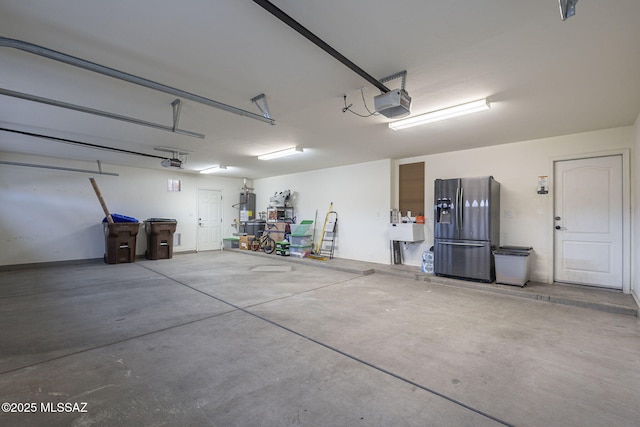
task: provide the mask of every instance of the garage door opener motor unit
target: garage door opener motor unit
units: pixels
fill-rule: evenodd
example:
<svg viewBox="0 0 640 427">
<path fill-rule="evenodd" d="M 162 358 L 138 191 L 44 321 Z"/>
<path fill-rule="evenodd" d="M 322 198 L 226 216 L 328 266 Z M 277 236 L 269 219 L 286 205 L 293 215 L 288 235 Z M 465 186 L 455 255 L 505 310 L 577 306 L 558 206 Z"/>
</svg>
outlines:
<svg viewBox="0 0 640 427">
<path fill-rule="evenodd" d="M 375 111 L 383 115 L 388 118 L 396 118 L 405 116 L 410 114 L 411 98 L 404 89 L 396 89 L 379 95 L 374 97 L 374 101 Z"/>
<path fill-rule="evenodd" d="M 380 83 L 383 83 L 400 78 L 401 80 L 401 85 L 399 89 L 390 90 L 387 88 L 379 95 L 374 97 L 374 104 L 376 112 L 383 115 L 388 118 L 399 118 L 410 114 L 411 102 L 411 98 L 405 89 L 407 71 L 404 70 L 388 76 L 380 80 Z"/>
</svg>

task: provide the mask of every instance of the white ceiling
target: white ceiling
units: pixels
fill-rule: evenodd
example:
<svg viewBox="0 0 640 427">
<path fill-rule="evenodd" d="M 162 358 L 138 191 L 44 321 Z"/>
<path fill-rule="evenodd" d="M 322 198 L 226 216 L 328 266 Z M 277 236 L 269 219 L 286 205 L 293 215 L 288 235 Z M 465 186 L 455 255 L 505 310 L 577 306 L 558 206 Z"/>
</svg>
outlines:
<svg viewBox="0 0 640 427">
<path fill-rule="evenodd" d="M 223 176 L 257 178 L 388 158 L 403 158 L 622 126 L 632 125 L 640 109 L 640 0 L 599 1 L 583 0 L 577 4 L 575 16 L 562 22 L 557 1 L 365 0 L 273 0 L 274 4 L 378 80 L 404 69 L 408 71 L 406 88 L 413 100 L 412 115 L 488 96 L 492 110 L 402 131 L 391 131 L 384 116 L 361 118 L 342 110 L 344 93 L 356 112 L 366 113 L 360 93 L 362 87 L 369 109 L 379 90 L 250 0 L 91 0 L 0 0 L 0 35 L 52 49 L 259 114 L 249 99 L 264 92 L 275 126 L 183 99 L 179 128 L 207 135 L 203 140 L 102 117 L 0 95 L 0 127 L 20 130 L 162 156 L 154 147 L 173 147 L 190 152 L 184 170 L 198 170 L 217 163 L 229 165 Z M 173 96 L 4 46 L 0 50 L 0 87 L 171 126 Z M 0 131 L 0 150 L 133 166 L 159 168 L 159 160 L 89 148 Z M 305 147 L 302 155 L 267 162 L 258 160 L 256 155 L 296 145 Z M 398 79 L 385 84 L 392 89 L 401 86 Z"/>
</svg>

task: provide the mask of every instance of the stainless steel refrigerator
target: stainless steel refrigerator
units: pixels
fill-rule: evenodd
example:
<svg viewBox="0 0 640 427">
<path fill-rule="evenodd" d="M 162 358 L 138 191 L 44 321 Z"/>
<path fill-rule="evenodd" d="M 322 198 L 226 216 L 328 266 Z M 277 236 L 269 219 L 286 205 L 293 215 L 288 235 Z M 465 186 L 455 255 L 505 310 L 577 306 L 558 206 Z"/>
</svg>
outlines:
<svg viewBox="0 0 640 427">
<path fill-rule="evenodd" d="M 436 179 L 434 191 L 434 271 L 435 275 L 489 282 L 495 281 L 495 266 L 492 251 L 499 247 L 500 225 L 500 184 L 491 176 L 486 177 L 447 179 Z"/>
</svg>

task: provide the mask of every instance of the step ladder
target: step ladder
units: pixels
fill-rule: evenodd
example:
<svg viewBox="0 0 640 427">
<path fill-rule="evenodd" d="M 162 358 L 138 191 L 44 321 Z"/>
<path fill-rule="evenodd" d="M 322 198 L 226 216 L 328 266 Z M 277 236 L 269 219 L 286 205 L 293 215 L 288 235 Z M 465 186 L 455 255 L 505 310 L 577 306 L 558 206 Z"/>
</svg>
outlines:
<svg viewBox="0 0 640 427">
<path fill-rule="evenodd" d="M 320 242 L 319 242 L 317 251 L 316 252 L 320 257 L 327 256 L 331 259 L 333 259 L 335 247 L 335 243 L 337 228 L 338 216 L 336 211 L 330 210 L 326 215 Z"/>
</svg>

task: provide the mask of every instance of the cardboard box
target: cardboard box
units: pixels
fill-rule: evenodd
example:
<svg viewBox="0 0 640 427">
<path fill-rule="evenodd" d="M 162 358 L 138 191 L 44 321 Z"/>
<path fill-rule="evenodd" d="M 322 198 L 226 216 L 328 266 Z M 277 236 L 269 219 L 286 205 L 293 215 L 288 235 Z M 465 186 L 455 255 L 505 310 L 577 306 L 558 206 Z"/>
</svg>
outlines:
<svg viewBox="0 0 640 427">
<path fill-rule="evenodd" d="M 289 223 L 283 222 L 273 222 L 275 223 L 270 223 L 266 224 L 265 229 L 265 230 L 270 231 L 273 233 L 276 232 L 284 233 L 288 224 Z"/>
<path fill-rule="evenodd" d="M 268 231 L 272 239 L 277 242 L 285 239 L 285 232 L 286 228 L 289 224 L 285 222 L 277 222 L 273 223 L 267 223 L 265 227 L 265 232 Z"/>
<path fill-rule="evenodd" d="M 255 236 L 251 235 L 247 235 L 243 236 L 239 236 L 239 249 L 247 250 L 251 249 L 251 243 L 255 238 Z"/>
</svg>

